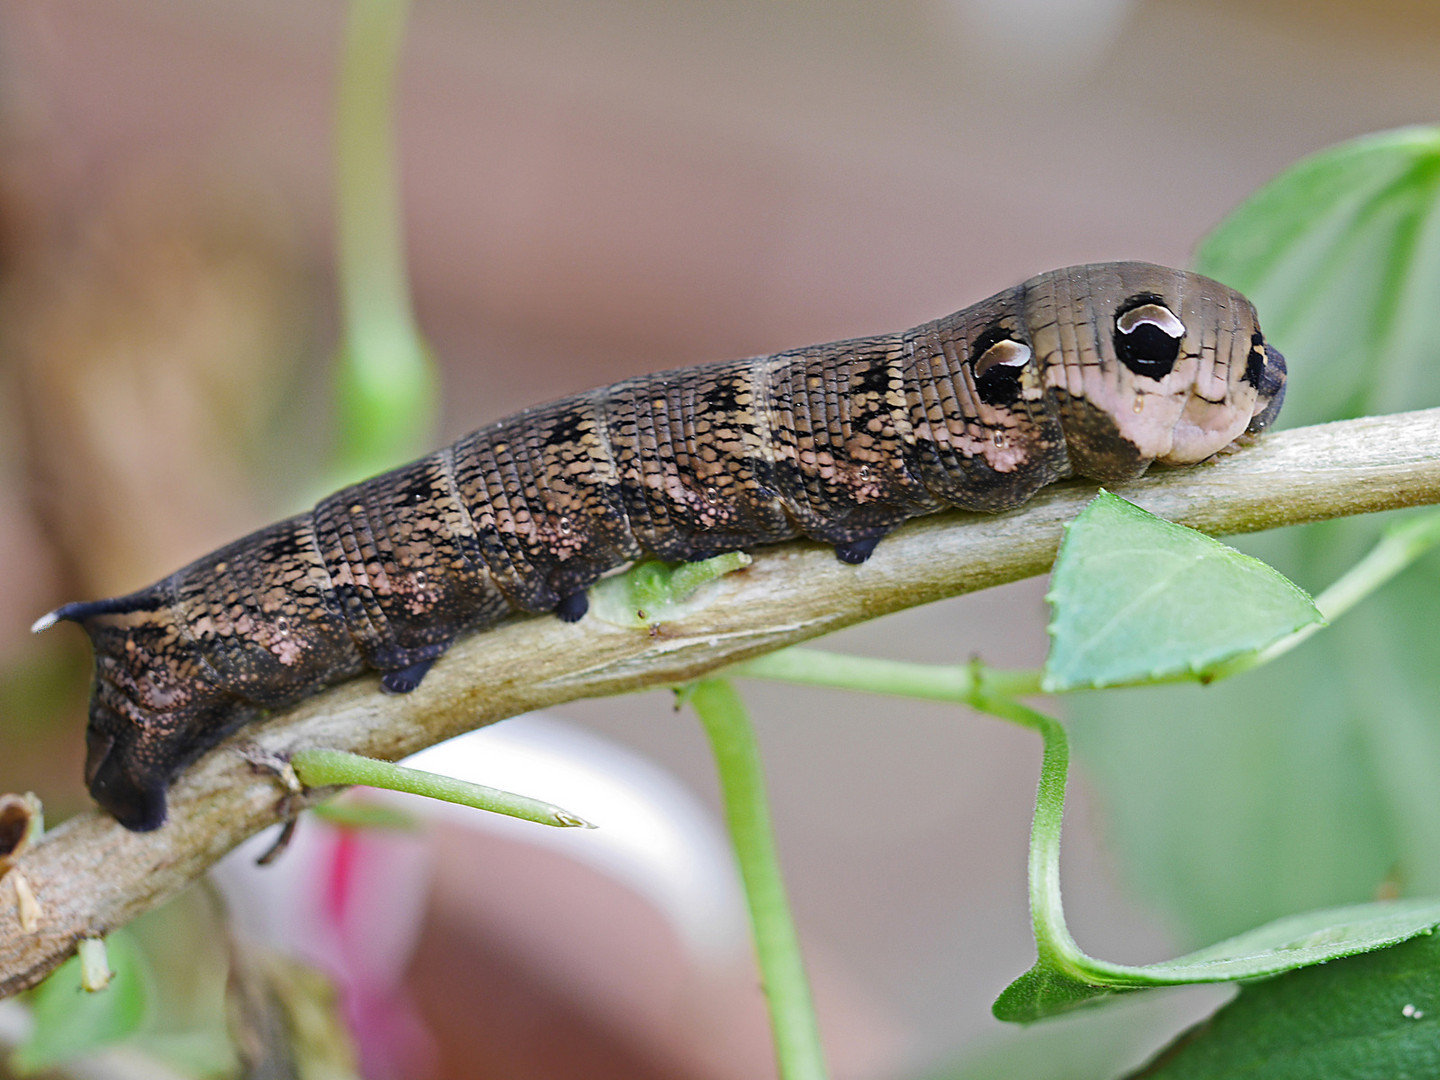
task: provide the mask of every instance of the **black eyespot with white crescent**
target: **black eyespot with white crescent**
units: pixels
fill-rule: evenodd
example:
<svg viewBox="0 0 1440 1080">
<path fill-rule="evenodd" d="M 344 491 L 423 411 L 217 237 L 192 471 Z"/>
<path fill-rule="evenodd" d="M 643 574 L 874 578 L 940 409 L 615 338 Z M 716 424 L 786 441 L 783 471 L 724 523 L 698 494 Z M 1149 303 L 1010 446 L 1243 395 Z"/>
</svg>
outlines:
<svg viewBox="0 0 1440 1080">
<path fill-rule="evenodd" d="M 1158 295 L 1142 294 L 1126 301 L 1116 313 L 1114 344 L 1117 357 L 1135 374 L 1160 380 L 1171 372 L 1179 355 L 1180 345 L 1186 333 L 1185 325 Z"/>
<path fill-rule="evenodd" d="M 1030 346 L 1015 339 L 1002 327 L 993 327 L 978 337 L 972 345 L 971 359 L 977 393 L 982 402 L 993 407 L 1004 407 L 1013 404 L 1021 395 L 1020 372 L 1033 356 Z"/>
</svg>

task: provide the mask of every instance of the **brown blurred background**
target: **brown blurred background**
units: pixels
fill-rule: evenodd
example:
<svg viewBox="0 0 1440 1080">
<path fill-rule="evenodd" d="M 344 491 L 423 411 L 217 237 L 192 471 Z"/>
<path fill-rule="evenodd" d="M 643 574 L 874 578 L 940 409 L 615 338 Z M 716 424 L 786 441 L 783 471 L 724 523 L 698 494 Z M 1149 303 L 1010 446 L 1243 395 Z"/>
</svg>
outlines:
<svg viewBox="0 0 1440 1080">
<path fill-rule="evenodd" d="M 443 440 L 528 404 L 649 370 L 897 328 L 943 314 L 1054 265 L 1119 257 L 1183 265 L 1198 238 L 1258 185 L 1300 156 L 1360 132 L 1433 120 L 1440 111 L 1440 9 L 1426 0 L 1022 0 L 531 0 L 417 0 L 405 49 L 399 117 L 407 241 L 419 319 L 444 368 Z M 331 216 L 331 100 L 345 7 L 332 0 L 8 0 L 0 19 L 0 790 L 35 788 L 56 814 L 78 807 L 86 655 L 73 632 L 30 639 L 27 625 L 59 601 L 125 592 L 315 496 L 327 442 L 327 363 L 335 344 Z M 899 1076 L 995 1037 L 987 1002 L 1031 961 L 1023 859 L 1038 753 L 1029 736 L 952 709 L 765 686 L 747 688 L 767 754 L 777 825 L 799 925 L 825 971 L 821 1018 L 845 1016 L 839 1076 Z M 833 647 L 926 660 L 1035 665 L 1044 655 L 1042 584 L 1033 582 L 891 618 L 841 635 Z M 535 995 L 527 1016 L 549 1015 L 622 1075 L 680 1075 L 559 985 L 525 981 L 524 958 L 470 927 L 442 887 L 417 994 L 438 1030 L 473 1030 L 446 1012 L 484 1010 L 443 987 L 469 933 L 478 958 Z M 1102 847 L 1103 821 L 1080 780 L 1066 840 L 1067 899 L 1081 944 L 1117 960 L 1155 959 L 1167 950 L 1164 930 L 1126 902 Z M 696 726 L 658 694 L 569 706 L 562 712 L 659 760 L 713 802 L 712 770 Z M 553 1062 L 533 1074 L 512 1061 L 503 1075 L 569 1075 Z M 518 1029 L 492 1023 L 497 1044 Z M 1180 997 L 1173 1015 L 1205 1006 Z"/>
</svg>

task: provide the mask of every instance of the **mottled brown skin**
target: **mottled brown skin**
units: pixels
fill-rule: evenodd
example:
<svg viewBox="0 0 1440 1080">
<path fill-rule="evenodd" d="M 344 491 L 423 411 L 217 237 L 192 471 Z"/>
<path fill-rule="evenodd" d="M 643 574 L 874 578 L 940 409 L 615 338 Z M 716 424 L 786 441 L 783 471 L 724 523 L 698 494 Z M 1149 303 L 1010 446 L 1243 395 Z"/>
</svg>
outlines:
<svg viewBox="0 0 1440 1080">
<path fill-rule="evenodd" d="M 246 721 L 370 668 L 393 693 L 412 689 L 460 632 L 488 628 L 514 613 L 555 612 L 572 622 L 585 612 L 585 589 L 602 575 L 642 556 L 685 561 L 802 536 L 833 545 L 844 562 L 863 562 L 880 538 L 908 518 L 951 507 L 998 512 L 1020 505 L 1046 484 L 1074 475 L 1112 483 L 1136 477 L 1154 460 L 1177 465 L 1200 461 L 1271 422 L 1284 395 L 1285 361 L 1263 342 L 1251 303 L 1222 285 L 1196 275 L 1137 262 L 1057 270 L 911 331 L 648 375 L 536 408 L 472 433 L 429 457 L 336 493 L 312 510 L 254 533 L 125 598 L 63 607 L 36 626 L 67 618 L 84 625 L 96 649 L 96 678 L 88 731 L 87 781 L 95 798 L 129 829 L 150 830 L 164 823 L 167 786 L 181 769 Z"/>
</svg>

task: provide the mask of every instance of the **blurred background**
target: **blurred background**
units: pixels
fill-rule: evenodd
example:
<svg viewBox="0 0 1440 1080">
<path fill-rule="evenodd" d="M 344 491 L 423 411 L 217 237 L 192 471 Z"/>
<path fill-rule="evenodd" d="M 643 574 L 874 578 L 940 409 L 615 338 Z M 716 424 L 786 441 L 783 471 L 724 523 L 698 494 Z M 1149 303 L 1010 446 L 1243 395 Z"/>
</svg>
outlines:
<svg viewBox="0 0 1440 1080">
<path fill-rule="evenodd" d="M 647 371 L 899 328 L 947 313 L 1052 266 L 1124 257 L 1184 266 L 1197 240 L 1243 197 L 1299 157 L 1361 132 L 1432 120 L 1440 109 L 1440 10 L 1425 0 L 888 0 L 531 0 L 418 0 L 411 10 L 398 102 L 405 235 L 418 320 L 439 361 L 444 392 L 436 444 L 526 405 Z M 331 361 L 337 344 L 331 123 L 345 6 L 332 0 L 14 0 L 0 7 L 0 790 L 37 790 L 54 820 L 88 804 L 80 782 L 88 652 L 73 630 L 31 639 L 28 624 L 60 601 L 124 593 L 322 493 L 331 438 Z M 1051 1075 L 1099 1075 L 1139 1060 L 1218 999 L 1192 992 L 1015 1036 L 989 1017 L 988 1002 L 1032 961 L 1023 871 L 1039 747 L 1024 733 L 956 709 L 764 685 L 746 685 L 769 769 L 778 838 L 837 1077 L 1005 1076 L 1063 1046 Z M 410 1053 L 365 1059 L 371 1075 L 763 1077 L 770 1068 L 764 1009 L 750 970 L 694 980 L 693 943 L 637 880 L 445 820 L 410 855 L 427 885 L 408 900 L 415 924 L 394 965 Z M 918 660 L 1034 666 L 1045 654 L 1043 581 L 892 616 L 838 636 L 826 646 Z M 1105 842 L 1104 801 L 1077 776 L 1066 836 L 1066 899 L 1080 944 L 1110 960 L 1149 961 L 1176 951 L 1173 927 L 1134 898 Z M 699 725 L 655 694 L 567 705 L 560 717 L 662 769 L 701 809 L 718 803 Z"/>
</svg>

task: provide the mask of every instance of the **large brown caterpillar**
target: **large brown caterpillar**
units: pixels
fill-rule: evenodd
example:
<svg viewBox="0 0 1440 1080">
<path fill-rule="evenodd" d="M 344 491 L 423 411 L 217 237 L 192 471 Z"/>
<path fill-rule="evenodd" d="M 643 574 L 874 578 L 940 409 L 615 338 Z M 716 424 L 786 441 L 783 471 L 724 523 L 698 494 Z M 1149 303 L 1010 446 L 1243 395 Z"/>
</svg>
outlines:
<svg viewBox="0 0 1440 1080">
<path fill-rule="evenodd" d="M 802 536 L 832 545 L 841 561 L 860 564 L 901 521 L 949 507 L 990 511 L 1014 508 L 1052 481 L 1076 475 L 1113 483 L 1138 476 L 1155 459 L 1172 465 L 1199 462 L 1275 419 L 1287 378 L 1283 357 L 1264 342 L 1253 306 L 1236 292 L 1198 275 L 1141 263 L 1109 263 L 1054 270 L 949 316 L 904 332 L 653 374 L 535 408 L 488 426 L 417 462 L 340 491 L 307 512 L 260 530 L 127 597 L 64 606 L 35 623 L 37 632 L 63 619 L 82 623 L 95 646 L 96 672 L 87 733 L 86 780 L 94 797 L 128 829 L 149 831 L 165 821 L 167 786 L 182 768 L 263 710 L 284 706 L 366 669 L 377 669 L 388 692 L 409 692 L 460 633 L 489 627 L 514 613 L 554 612 L 569 622 L 585 615 L 587 587 L 605 573 L 645 555 L 684 561 Z"/>
</svg>

